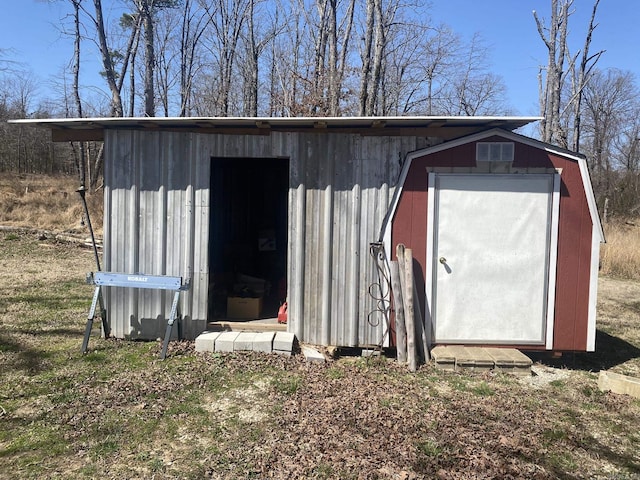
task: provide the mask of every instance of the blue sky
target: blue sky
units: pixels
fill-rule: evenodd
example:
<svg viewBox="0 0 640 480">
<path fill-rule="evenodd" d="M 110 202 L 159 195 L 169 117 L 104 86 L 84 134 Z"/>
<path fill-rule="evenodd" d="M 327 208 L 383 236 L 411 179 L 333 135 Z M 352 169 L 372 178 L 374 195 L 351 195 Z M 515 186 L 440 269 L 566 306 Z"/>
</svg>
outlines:
<svg viewBox="0 0 640 480">
<path fill-rule="evenodd" d="M 433 0 L 428 14 L 435 23 L 446 23 L 468 40 L 475 32 L 480 32 L 489 49 L 494 72 L 504 78 L 509 100 L 516 115 L 537 115 L 537 75 L 539 66 L 546 64 L 546 50 L 537 33 L 532 13 L 535 9 L 541 17 L 548 19 L 550 0 Z M 0 19 L 0 48 L 8 52 L 8 57 L 22 62 L 24 67 L 33 73 L 44 95 L 54 76 L 58 76 L 72 56 L 72 40 L 60 33 L 61 19 L 69 9 L 67 1 L 49 2 L 42 0 L 0 0 L 2 11 Z M 598 25 L 592 42 L 591 51 L 607 50 L 597 65 L 601 68 L 614 67 L 640 74 L 640 0 L 601 0 L 598 12 Z M 574 0 L 574 12 L 570 20 L 570 46 L 572 53 L 582 47 L 593 3 L 593 0 Z M 85 79 L 84 83 L 95 83 L 96 89 L 107 90 L 99 78 Z M 116 0 L 102 0 L 107 17 L 110 4 L 115 4 Z"/>
<path fill-rule="evenodd" d="M 541 19 L 550 19 L 550 0 L 432 0 L 431 15 L 433 19 L 449 24 L 453 29 L 469 38 L 475 32 L 480 32 L 491 52 L 491 59 L 495 73 L 503 77 L 508 90 L 509 99 L 518 115 L 538 115 L 538 66 L 547 64 L 547 50 L 537 31 L 532 11 L 536 10 Z M 598 68 L 617 68 L 634 72 L 640 82 L 640 0 L 601 0 L 598 8 L 597 25 L 589 52 L 606 51 L 598 62 Z M 574 0 L 573 13 L 569 21 L 570 52 L 576 52 L 582 48 L 593 7 L 593 0 Z"/>
</svg>

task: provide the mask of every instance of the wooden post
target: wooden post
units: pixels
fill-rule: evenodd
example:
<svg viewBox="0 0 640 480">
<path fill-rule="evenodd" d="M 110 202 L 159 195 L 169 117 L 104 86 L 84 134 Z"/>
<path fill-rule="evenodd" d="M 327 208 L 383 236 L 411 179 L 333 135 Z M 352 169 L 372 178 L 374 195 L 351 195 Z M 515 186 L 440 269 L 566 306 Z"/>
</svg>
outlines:
<svg viewBox="0 0 640 480">
<path fill-rule="evenodd" d="M 415 282 L 415 275 L 412 275 L 413 279 L 412 287 L 413 286 L 414 303 L 416 335 L 420 340 L 419 347 L 420 358 L 426 363 L 429 361 L 430 357 L 429 349 L 430 339 L 430 332 L 427 332 L 425 328 L 425 320 L 421 311 L 420 304 L 417 300 L 418 296 L 417 289 Z"/>
<path fill-rule="evenodd" d="M 400 270 L 398 261 L 391 261 L 390 263 L 392 291 L 393 295 L 395 316 L 395 325 L 396 339 L 397 357 L 398 361 L 405 364 L 407 360 L 407 344 L 405 318 L 401 282 Z"/>
<path fill-rule="evenodd" d="M 418 363 L 416 345 L 416 331 L 415 322 L 413 286 L 414 281 L 413 272 L 413 258 L 411 249 L 404 249 L 405 277 L 405 283 L 403 293 L 403 298 L 405 301 L 405 318 L 407 334 L 407 354 L 409 370 L 412 372 L 416 372 Z"/>
</svg>

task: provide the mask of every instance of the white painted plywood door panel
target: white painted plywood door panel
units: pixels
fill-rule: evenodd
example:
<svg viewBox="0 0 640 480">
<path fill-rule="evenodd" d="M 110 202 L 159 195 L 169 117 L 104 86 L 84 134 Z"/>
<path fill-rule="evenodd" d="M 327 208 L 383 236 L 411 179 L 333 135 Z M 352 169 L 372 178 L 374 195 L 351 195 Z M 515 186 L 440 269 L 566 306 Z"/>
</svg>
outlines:
<svg viewBox="0 0 640 480">
<path fill-rule="evenodd" d="M 530 175 L 484 175 L 438 174 L 436 180 L 434 220 L 432 318 L 437 343 L 539 344 L 545 343 L 547 322 L 548 276 L 553 184 L 553 174 Z"/>
</svg>

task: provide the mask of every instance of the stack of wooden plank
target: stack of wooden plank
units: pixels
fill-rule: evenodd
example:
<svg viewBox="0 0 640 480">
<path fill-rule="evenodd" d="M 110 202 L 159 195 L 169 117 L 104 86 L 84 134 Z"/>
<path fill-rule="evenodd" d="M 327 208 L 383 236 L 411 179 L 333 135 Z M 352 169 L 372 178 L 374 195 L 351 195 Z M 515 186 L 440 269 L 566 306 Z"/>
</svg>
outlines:
<svg viewBox="0 0 640 480">
<path fill-rule="evenodd" d="M 399 244 L 396 249 L 397 261 L 391 261 L 391 278 L 395 315 L 395 326 L 397 353 L 398 362 L 407 363 L 410 371 L 415 372 L 420 362 L 425 362 L 429 360 L 429 346 L 431 342 L 430 328 L 425 328 L 425 323 L 420 306 L 417 300 L 412 250 L 407 248 L 403 244 Z"/>
</svg>

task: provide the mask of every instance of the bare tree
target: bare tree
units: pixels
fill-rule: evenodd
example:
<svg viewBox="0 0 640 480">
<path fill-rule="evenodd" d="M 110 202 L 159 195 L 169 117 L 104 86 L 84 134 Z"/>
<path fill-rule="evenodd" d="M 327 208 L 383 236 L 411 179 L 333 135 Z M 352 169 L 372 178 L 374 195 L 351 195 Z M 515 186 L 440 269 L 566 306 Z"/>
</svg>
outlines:
<svg viewBox="0 0 640 480">
<path fill-rule="evenodd" d="M 346 57 L 351 37 L 351 32 L 353 24 L 355 1 L 351 0 L 348 2 L 346 11 L 340 25 L 338 25 L 338 5 L 336 0 L 328 0 L 327 24 L 328 50 L 329 48 L 328 64 L 327 111 L 329 115 L 334 116 L 339 115 L 342 84 L 344 76 Z"/>
<path fill-rule="evenodd" d="M 366 14 L 365 29 L 363 38 L 364 42 L 364 47 L 361 53 L 362 63 L 360 86 L 360 115 L 364 116 L 370 113 L 367 110 L 369 90 L 369 86 L 371 75 L 371 71 L 373 44 L 375 20 L 374 12 L 375 8 L 374 0 L 367 0 L 366 5 Z"/>
<path fill-rule="evenodd" d="M 80 9 L 82 0 L 71 0 L 74 11 L 73 15 L 74 21 L 74 48 L 73 71 L 73 94 L 76 106 L 76 113 L 79 118 L 83 118 L 82 100 L 81 102 L 79 82 L 81 55 L 81 32 Z M 78 146 L 72 143 L 72 148 L 74 152 L 79 175 L 80 184 L 83 188 L 86 184 L 86 163 L 85 146 L 84 142 L 79 142 Z"/>
<path fill-rule="evenodd" d="M 156 61 L 155 57 L 154 32 L 154 17 L 153 19 L 154 0 L 136 0 L 136 4 L 138 9 L 138 13 L 141 17 L 144 30 L 144 46 L 145 56 L 144 85 L 144 115 L 150 117 L 155 117 L 155 99 L 154 72 Z"/>
<path fill-rule="evenodd" d="M 192 92 L 195 71 L 199 68 L 196 64 L 197 49 L 201 38 L 209 23 L 204 12 L 199 12 L 195 9 L 191 0 L 185 0 L 183 7 L 182 23 L 180 35 L 180 103 L 179 116 L 185 116 L 191 113 Z"/>
<path fill-rule="evenodd" d="M 246 28 L 241 38 L 242 46 L 240 53 L 241 72 L 243 89 L 241 113 L 246 116 L 257 116 L 259 107 L 260 63 L 260 59 L 269 43 L 273 43 L 276 36 L 282 29 L 276 21 L 268 22 L 264 21 L 268 16 L 267 11 L 256 9 L 262 2 L 258 0 L 249 0 L 247 15 Z M 257 17 L 261 20 L 256 22 Z"/>
<path fill-rule="evenodd" d="M 614 184 L 612 174 L 614 157 L 613 146 L 621 131 L 624 131 L 629 119 L 633 113 L 637 111 L 635 101 L 638 93 L 633 81 L 633 75 L 629 72 L 622 72 L 618 70 L 609 70 L 605 72 L 594 71 L 590 81 L 585 87 L 583 99 L 584 103 L 584 129 L 583 136 L 587 145 L 583 145 L 583 151 L 590 156 L 590 167 L 595 189 L 603 195 L 609 195 Z"/>
<path fill-rule="evenodd" d="M 383 81 L 389 30 L 395 19 L 400 4 L 396 2 L 389 2 L 385 7 L 382 0 L 367 0 L 367 9 L 364 36 L 365 49 L 361 54 L 362 64 L 360 87 L 360 115 L 369 116 L 378 114 L 380 88 Z"/>
<path fill-rule="evenodd" d="M 155 75 L 156 95 L 158 102 L 162 109 L 162 114 L 166 117 L 170 116 L 172 93 L 176 85 L 179 85 L 180 77 L 179 65 L 180 55 L 177 42 L 175 42 L 180 21 L 177 16 L 167 12 L 160 12 L 156 14 L 155 23 L 156 62 L 155 69 Z"/>
<path fill-rule="evenodd" d="M 212 34 L 208 38 L 207 48 L 213 58 L 214 73 L 209 74 L 211 82 L 204 94 L 209 97 L 210 104 L 214 114 L 225 116 L 229 115 L 231 111 L 231 101 L 233 81 L 237 58 L 239 44 L 247 18 L 250 4 L 250 0 L 223 0 L 214 4 L 204 0 L 200 0 L 200 5 L 207 14 L 208 21 L 212 28 Z"/>
<path fill-rule="evenodd" d="M 101 54 L 103 73 L 108 85 L 111 95 L 110 115 L 118 117 L 124 114 L 121 92 L 125 74 L 128 68 L 134 41 L 138 34 L 139 23 L 132 32 L 124 55 L 110 49 L 108 43 L 101 0 L 93 0 L 93 14 L 83 7 L 82 0 L 70 0 L 73 2 L 76 20 L 79 21 L 79 10 L 82 9 L 92 21 L 95 27 L 98 47 Z M 80 165 L 87 165 L 89 172 L 89 186 L 92 191 L 96 187 L 102 171 L 103 155 L 103 144 L 96 148 L 86 143 L 79 148 Z M 80 64 L 80 34 L 79 25 L 76 21 L 75 42 L 77 46 L 77 56 L 74 62 L 78 69 Z M 116 69 L 116 59 L 122 60 L 120 73 Z M 83 185 L 86 180 L 86 173 L 81 173 L 81 178 L 84 178 Z"/>
<path fill-rule="evenodd" d="M 579 152 L 580 148 L 581 118 L 582 118 L 582 103 L 583 91 L 589 79 L 591 72 L 604 51 L 600 51 L 593 55 L 589 53 L 593 33 L 597 25 L 595 21 L 598 6 L 600 0 L 596 0 L 593 6 L 592 13 L 582 53 L 580 65 L 577 72 L 573 71 L 573 90 L 572 99 L 574 107 L 573 130 L 573 135 L 571 147 L 574 151 Z M 575 64 L 575 60 L 571 63 Z"/>
<path fill-rule="evenodd" d="M 384 75 L 381 81 L 382 102 L 381 115 L 407 115 L 424 103 L 426 99 L 423 93 L 425 75 L 417 58 L 424 54 L 423 45 L 423 38 L 419 28 L 413 28 L 406 31 L 404 35 L 397 35 L 391 40 L 384 64 Z"/>
<path fill-rule="evenodd" d="M 565 78 L 564 64 L 567 50 L 567 26 L 570 14 L 569 10 L 574 0 L 551 0 L 551 16 L 549 27 L 545 27 L 534 9 L 533 13 L 539 35 L 545 44 L 548 52 L 548 62 L 546 68 L 546 80 L 542 88 L 542 72 L 540 76 L 540 106 L 543 119 L 541 123 L 542 140 L 549 143 L 556 143 L 566 147 L 566 141 L 567 133 L 562 131 L 560 121 L 562 88 Z"/>
<path fill-rule="evenodd" d="M 426 114 L 429 115 L 436 113 L 434 109 L 434 98 L 441 97 L 442 87 L 441 81 L 437 92 L 434 88 L 438 86 L 438 79 L 446 76 L 446 72 L 450 70 L 455 63 L 460 49 L 460 38 L 446 25 L 440 25 L 434 29 L 434 33 L 424 42 L 424 56 L 420 64 L 424 65 L 424 74 L 427 84 L 426 100 L 427 98 Z"/>
<path fill-rule="evenodd" d="M 270 44 L 269 59 L 269 114 L 275 116 L 294 116 L 305 113 L 309 110 L 303 106 L 303 100 L 307 78 L 305 67 L 305 32 L 306 28 L 304 8 L 301 2 L 293 2 L 285 0 L 277 0 L 272 19 L 272 32 L 277 33 Z"/>
<path fill-rule="evenodd" d="M 0 72 L 5 72 L 9 70 L 10 70 L 10 66 L 15 63 L 15 61 L 7 59 L 6 56 L 8 55 L 7 50 L 8 49 L 4 49 L 0 48 Z"/>
<path fill-rule="evenodd" d="M 340 108 L 341 95 L 354 17 L 355 5 L 354 0 L 349 0 L 344 8 L 337 0 L 315 0 L 315 15 L 307 12 L 307 21 L 313 24 L 314 40 L 314 58 L 312 74 L 311 89 L 308 96 L 312 101 L 307 112 L 311 115 L 323 115 L 338 116 Z"/>
<path fill-rule="evenodd" d="M 95 13 L 95 17 L 92 18 L 95 24 L 99 48 L 101 55 L 104 71 L 104 75 L 111 93 L 111 107 L 112 115 L 118 117 L 123 116 L 123 110 L 122 101 L 120 93 L 120 89 L 117 82 L 117 76 L 112 59 L 112 55 L 108 46 L 106 32 L 104 23 L 102 5 L 101 0 L 93 0 Z"/>
<path fill-rule="evenodd" d="M 461 57 L 460 65 L 452 75 L 453 79 L 452 86 L 448 102 L 452 109 L 447 113 L 453 115 L 465 115 L 469 116 L 497 114 L 502 113 L 505 109 L 503 100 L 506 89 L 501 78 L 486 69 L 488 53 L 482 42 L 481 36 L 477 33 L 472 36 L 469 46 L 465 49 L 466 55 Z"/>
<path fill-rule="evenodd" d="M 370 81 L 368 86 L 369 92 L 367 98 L 366 115 L 372 115 L 376 114 L 376 106 L 378 102 L 378 93 L 382 78 L 384 58 L 387 41 L 388 26 L 393 20 L 395 12 L 395 8 L 391 8 L 388 16 L 384 16 L 383 9 L 382 0 L 374 0 L 374 24 L 375 36 Z"/>
</svg>

